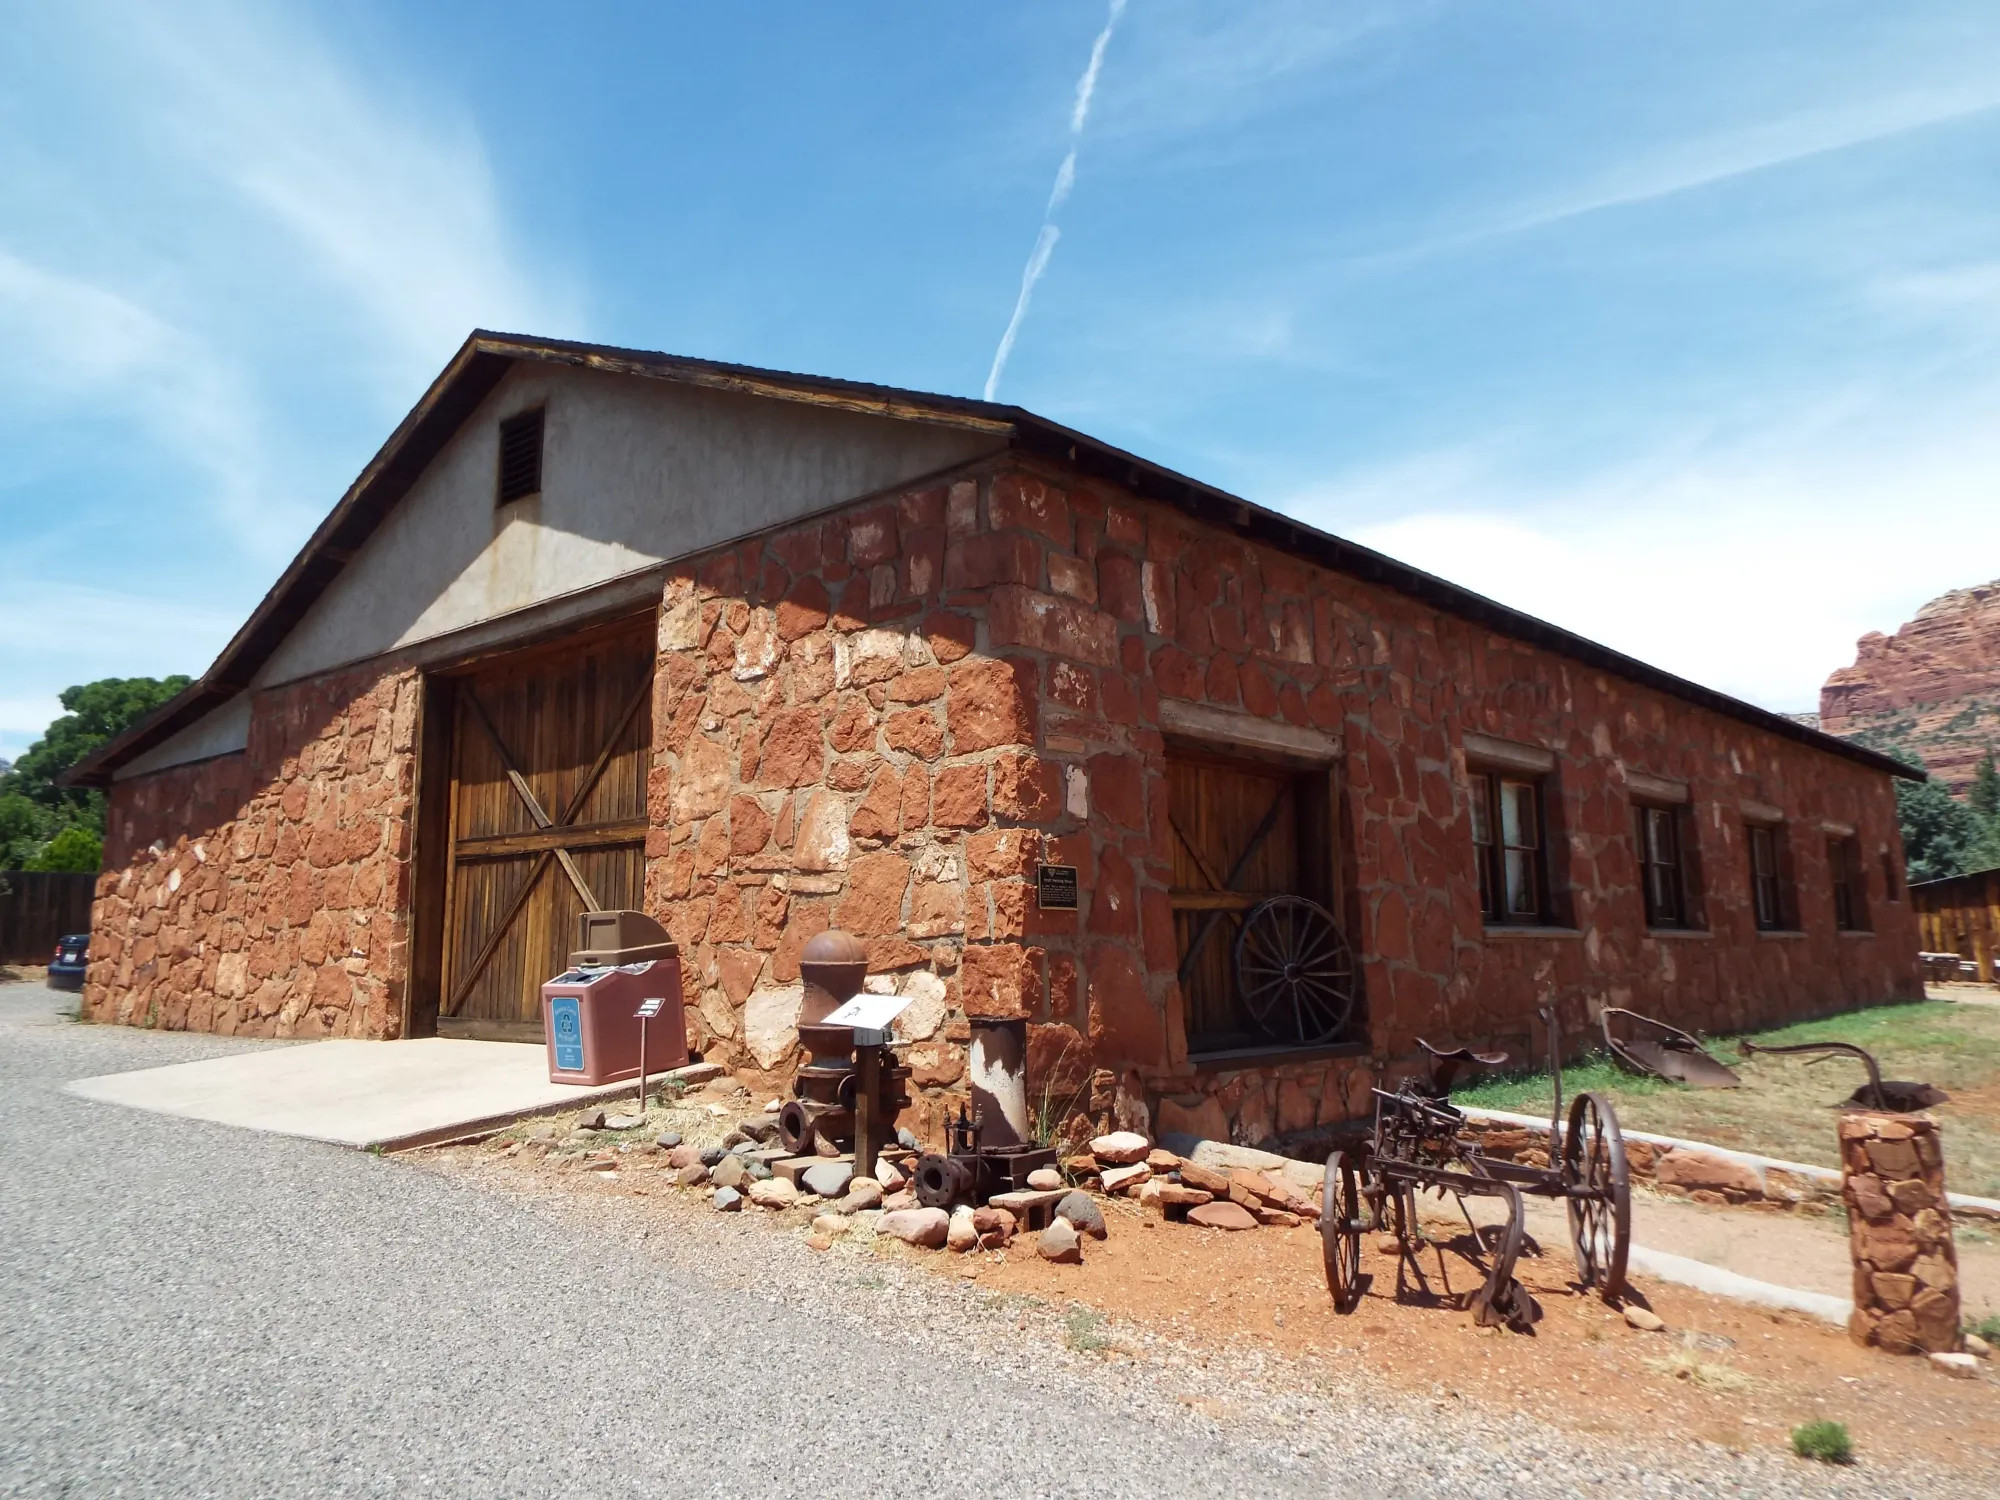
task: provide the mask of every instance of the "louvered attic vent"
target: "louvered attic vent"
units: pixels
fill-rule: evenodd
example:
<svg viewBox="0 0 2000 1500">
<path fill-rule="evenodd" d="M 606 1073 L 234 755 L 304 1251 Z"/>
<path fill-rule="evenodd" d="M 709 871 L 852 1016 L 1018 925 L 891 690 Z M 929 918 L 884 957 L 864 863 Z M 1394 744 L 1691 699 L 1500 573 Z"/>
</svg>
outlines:
<svg viewBox="0 0 2000 1500">
<path fill-rule="evenodd" d="M 545 410 L 539 408 L 502 420 L 499 429 L 498 503 L 502 505 L 540 493 L 541 488 L 542 453 Z"/>
</svg>

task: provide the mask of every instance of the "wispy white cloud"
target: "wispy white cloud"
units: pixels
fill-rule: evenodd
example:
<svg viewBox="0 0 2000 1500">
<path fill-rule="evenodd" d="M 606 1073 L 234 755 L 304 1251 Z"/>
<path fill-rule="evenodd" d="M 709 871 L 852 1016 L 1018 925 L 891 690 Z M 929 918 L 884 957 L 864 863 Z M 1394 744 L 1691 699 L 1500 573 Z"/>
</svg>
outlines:
<svg viewBox="0 0 2000 1500">
<path fill-rule="evenodd" d="M 90 570 L 107 587 L 44 598 L 36 582 L 48 559 L 26 546 L 1 559 L 0 698 L 44 704 L 69 680 L 203 667 L 383 433 L 475 325 L 585 334 L 576 286 L 517 237 L 478 130 L 443 90 L 353 58 L 302 14 L 231 0 L 80 0 L 35 14 L 31 47 L 0 58 L 0 178 L 11 185 L 0 207 L 0 446 L 36 439 L 37 491 L 73 496 L 92 519 L 28 532 L 102 537 L 128 514 L 162 550 L 108 549 Z M 140 597 L 156 575 L 203 606 L 180 610 Z M 17 607 L 31 598 L 61 612 L 40 618 Z M 8 127 L 31 114 L 47 126 L 33 135 Z M 131 492 L 92 492 L 100 472 Z"/>
<path fill-rule="evenodd" d="M 984 399 L 992 401 L 1030 305 L 1034 289 L 1044 273 L 1061 233 L 1054 217 L 1071 192 L 1075 178 L 1077 144 L 1085 127 L 1108 46 L 1127 0 L 1110 0 L 1106 22 L 1094 40 L 1088 63 L 1077 84 L 1069 128 L 1070 146 L 1060 164 L 1037 238 L 1026 265 L 1014 308 L 998 346 L 984 388 Z"/>
</svg>

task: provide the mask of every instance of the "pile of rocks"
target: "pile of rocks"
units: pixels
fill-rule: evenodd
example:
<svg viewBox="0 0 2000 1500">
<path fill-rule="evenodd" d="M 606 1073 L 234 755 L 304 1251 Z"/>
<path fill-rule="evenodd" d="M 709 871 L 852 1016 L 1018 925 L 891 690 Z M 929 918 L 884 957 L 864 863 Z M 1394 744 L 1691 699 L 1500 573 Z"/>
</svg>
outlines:
<svg viewBox="0 0 2000 1500">
<path fill-rule="evenodd" d="M 1318 1216 L 1318 1204 L 1289 1182 L 1250 1166 L 1210 1166 L 1154 1145 L 1144 1134 L 1119 1130 L 1091 1140 L 1087 1152 L 1064 1159 L 1063 1168 L 1079 1185 L 1098 1187 L 1109 1196 L 1126 1196 L 1167 1219 L 1232 1231 L 1269 1227 L 1294 1227 Z"/>
</svg>

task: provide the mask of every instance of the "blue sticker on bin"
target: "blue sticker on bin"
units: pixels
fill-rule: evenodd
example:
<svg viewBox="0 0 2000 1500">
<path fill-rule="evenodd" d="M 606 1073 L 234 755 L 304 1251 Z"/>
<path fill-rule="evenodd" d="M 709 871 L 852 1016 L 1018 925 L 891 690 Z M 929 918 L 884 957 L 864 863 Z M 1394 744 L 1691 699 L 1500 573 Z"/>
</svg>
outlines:
<svg viewBox="0 0 2000 1500">
<path fill-rule="evenodd" d="M 550 1022 L 553 1036 L 556 1068 L 560 1071 L 583 1072 L 585 1067 L 583 1043 L 581 1033 L 580 1000 L 576 997 L 553 997 L 550 1001 Z"/>
</svg>

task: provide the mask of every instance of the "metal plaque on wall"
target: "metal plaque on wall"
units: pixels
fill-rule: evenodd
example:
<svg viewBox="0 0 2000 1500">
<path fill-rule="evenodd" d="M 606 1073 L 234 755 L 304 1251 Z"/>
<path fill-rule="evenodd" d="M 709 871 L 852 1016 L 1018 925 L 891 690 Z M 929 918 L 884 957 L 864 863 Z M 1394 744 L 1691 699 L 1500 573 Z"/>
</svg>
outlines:
<svg viewBox="0 0 2000 1500">
<path fill-rule="evenodd" d="M 1077 866 L 1043 864 L 1038 866 L 1038 903 L 1041 910 L 1078 910 L 1079 903 Z"/>
</svg>

